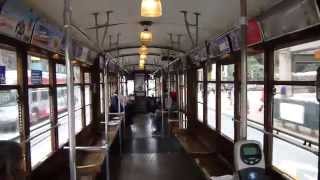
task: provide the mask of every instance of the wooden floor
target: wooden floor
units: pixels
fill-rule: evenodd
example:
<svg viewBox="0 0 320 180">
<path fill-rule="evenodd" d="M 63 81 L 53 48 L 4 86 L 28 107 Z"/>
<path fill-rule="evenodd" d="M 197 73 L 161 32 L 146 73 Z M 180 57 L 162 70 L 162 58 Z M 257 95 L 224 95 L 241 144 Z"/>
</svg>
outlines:
<svg viewBox="0 0 320 180">
<path fill-rule="evenodd" d="M 125 139 L 123 149 L 123 154 L 112 158 L 110 163 L 111 171 L 111 180 L 204 180 L 206 179 L 204 175 L 194 162 L 184 151 L 175 138 L 171 137 L 162 138 L 158 136 L 156 137 L 152 136 L 152 121 L 148 115 L 139 114 L 134 117 L 134 123 L 130 129 L 129 136 Z"/>
</svg>

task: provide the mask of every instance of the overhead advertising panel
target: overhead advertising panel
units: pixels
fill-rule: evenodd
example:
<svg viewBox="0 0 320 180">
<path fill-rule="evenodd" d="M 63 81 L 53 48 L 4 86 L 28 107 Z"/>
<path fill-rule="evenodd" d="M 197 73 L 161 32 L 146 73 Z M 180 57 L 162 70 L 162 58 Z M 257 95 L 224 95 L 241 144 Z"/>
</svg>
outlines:
<svg viewBox="0 0 320 180">
<path fill-rule="evenodd" d="M 27 6 L 22 0 L 0 0 L 0 33 L 28 43 L 30 43 L 33 28 L 38 18 L 35 14 L 32 9 Z"/>
<path fill-rule="evenodd" d="M 64 34 L 63 33 L 58 27 L 48 23 L 43 20 L 41 20 L 36 24 L 35 29 L 33 34 L 31 43 L 39 47 L 50 50 L 56 52 L 60 52 L 62 46 L 62 42 Z"/>
<path fill-rule="evenodd" d="M 320 23 L 319 10 L 319 6 L 316 0 L 291 0 L 289 1 L 284 1 L 276 6 L 278 8 L 273 8 L 264 15 L 261 19 L 261 24 L 264 34 L 264 39 L 267 41 L 291 33 L 308 28 L 309 27 L 316 25 Z"/>
<path fill-rule="evenodd" d="M 247 32 L 247 46 L 251 46 L 263 42 L 263 38 L 261 28 L 259 23 L 256 19 L 252 19 L 248 21 Z"/>
<path fill-rule="evenodd" d="M 259 23 L 256 19 L 252 19 L 248 21 L 247 32 L 247 45 L 248 47 L 263 42 L 263 37 L 261 28 Z M 237 51 L 240 50 L 241 46 L 241 33 L 239 28 L 232 30 L 228 35 L 230 39 L 233 51 Z"/>
<path fill-rule="evenodd" d="M 222 36 L 210 42 L 209 49 L 209 55 L 211 58 L 214 57 L 222 56 L 227 54 L 231 52 L 230 44 L 228 39 L 227 36 Z"/>
</svg>

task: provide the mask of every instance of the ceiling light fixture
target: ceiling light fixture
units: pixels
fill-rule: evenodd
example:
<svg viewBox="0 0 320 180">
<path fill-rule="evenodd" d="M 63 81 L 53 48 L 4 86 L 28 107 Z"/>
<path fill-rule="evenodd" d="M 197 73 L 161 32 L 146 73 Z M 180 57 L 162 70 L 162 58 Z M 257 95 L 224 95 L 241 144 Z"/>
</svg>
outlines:
<svg viewBox="0 0 320 180">
<path fill-rule="evenodd" d="M 148 48 L 144 45 L 142 45 L 139 49 L 139 54 L 142 55 L 142 54 L 147 55 L 148 53 Z"/>
<path fill-rule="evenodd" d="M 146 17 L 158 17 L 162 16 L 162 9 L 161 0 L 142 0 L 141 7 L 141 16 Z"/>
<path fill-rule="evenodd" d="M 145 28 L 144 31 L 143 30 L 140 34 L 140 40 L 141 44 L 146 45 L 148 45 L 152 40 L 152 34 L 149 30 L 148 32 L 148 28 Z"/>
<path fill-rule="evenodd" d="M 140 57 L 140 59 L 146 60 L 147 59 L 147 55 L 145 54 L 141 54 Z"/>
</svg>

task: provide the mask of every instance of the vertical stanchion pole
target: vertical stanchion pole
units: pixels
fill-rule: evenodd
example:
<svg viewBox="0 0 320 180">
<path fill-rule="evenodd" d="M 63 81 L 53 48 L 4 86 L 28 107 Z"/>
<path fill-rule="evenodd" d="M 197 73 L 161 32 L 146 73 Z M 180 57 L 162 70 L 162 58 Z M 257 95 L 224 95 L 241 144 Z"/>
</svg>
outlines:
<svg viewBox="0 0 320 180">
<path fill-rule="evenodd" d="M 240 73 L 241 77 L 240 86 L 240 120 L 239 118 L 237 122 L 239 129 L 239 134 L 236 135 L 236 140 L 245 139 L 246 139 L 247 134 L 246 130 L 247 124 L 247 0 L 241 0 L 240 3 L 240 12 L 241 12 L 240 16 L 241 36 L 241 58 Z"/>
<path fill-rule="evenodd" d="M 122 152 L 122 132 L 123 128 L 121 128 L 125 125 L 123 123 L 124 119 L 121 118 L 124 118 L 124 117 L 120 115 L 121 111 L 120 93 L 121 92 L 120 83 L 121 78 L 120 77 L 120 72 L 118 72 L 118 76 L 117 80 L 118 79 L 117 83 L 118 95 L 118 110 L 119 116 L 121 119 L 119 120 L 121 120 L 119 134 L 119 151 L 121 156 Z"/>
<path fill-rule="evenodd" d="M 67 72 L 67 84 L 68 106 L 68 124 L 69 144 L 70 148 L 69 149 L 69 160 L 70 176 L 70 180 L 76 180 L 77 178 L 76 167 L 76 148 L 75 150 L 76 142 L 75 133 L 74 100 L 74 94 L 73 69 L 71 61 L 71 33 L 70 35 L 71 19 L 72 14 L 71 5 L 71 0 L 64 0 L 64 24 L 66 40 L 65 55 L 66 66 Z"/>
<path fill-rule="evenodd" d="M 160 90 L 161 104 L 161 133 L 163 137 L 165 133 L 164 126 L 164 108 L 165 110 L 164 106 L 165 108 L 164 95 L 164 73 L 163 71 L 165 70 L 161 70 L 161 86 Z"/>
<path fill-rule="evenodd" d="M 108 130 L 109 112 L 109 91 L 108 74 L 108 67 L 109 61 L 108 59 L 105 65 L 104 72 L 104 77 L 105 95 L 105 108 L 104 106 L 105 110 L 105 137 L 106 151 L 105 149 L 106 157 L 106 180 L 108 180 L 110 179 L 109 166 L 109 147 L 108 134 Z"/>
</svg>

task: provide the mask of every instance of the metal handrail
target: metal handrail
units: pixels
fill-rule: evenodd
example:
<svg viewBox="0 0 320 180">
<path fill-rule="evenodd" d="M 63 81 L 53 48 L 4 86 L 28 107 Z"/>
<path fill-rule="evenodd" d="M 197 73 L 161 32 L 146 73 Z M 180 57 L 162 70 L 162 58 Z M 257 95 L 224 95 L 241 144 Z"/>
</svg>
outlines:
<svg viewBox="0 0 320 180">
<path fill-rule="evenodd" d="M 108 150 L 109 146 L 109 145 L 106 144 L 102 146 L 76 146 L 75 149 L 77 150 L 91 152 L 104 151 Z M 64 146 L 63 149 L 70 149 L 70 147 L 68 146 Z"/>
<path fill-rule="evenodd" d="M 286 142 L 292 145 L 296 146 L 300 148 L 308 151 L 314 154 L 318 155 L 318 150 L 315 148 L 309 147 L 295 142 L 291 140 L 289 140 L 285 138 L 280 135 L 279 135 L 272 133 L 266 131 L 260 128 L 253 125 L 248 124 L 246 125 L 261 132 L 267 135 L 271 135 L 273 137 L 277 138 Z M 235 121 L 238 122 L 240 121 Z M 241 121 L 240 123 L 242 123 Z"/>
<path fill-rule="evenodd" d="M 22 142 L 25 143 L 30 142 L 32 140 L 48 132 L 49 131 L 50 131 L 55 128 L 59 127 L 61 124 L 59 123 L 55 125 L 37 134 L 31 137 L 30 137 L 24 141 Z"/>
</svg>

